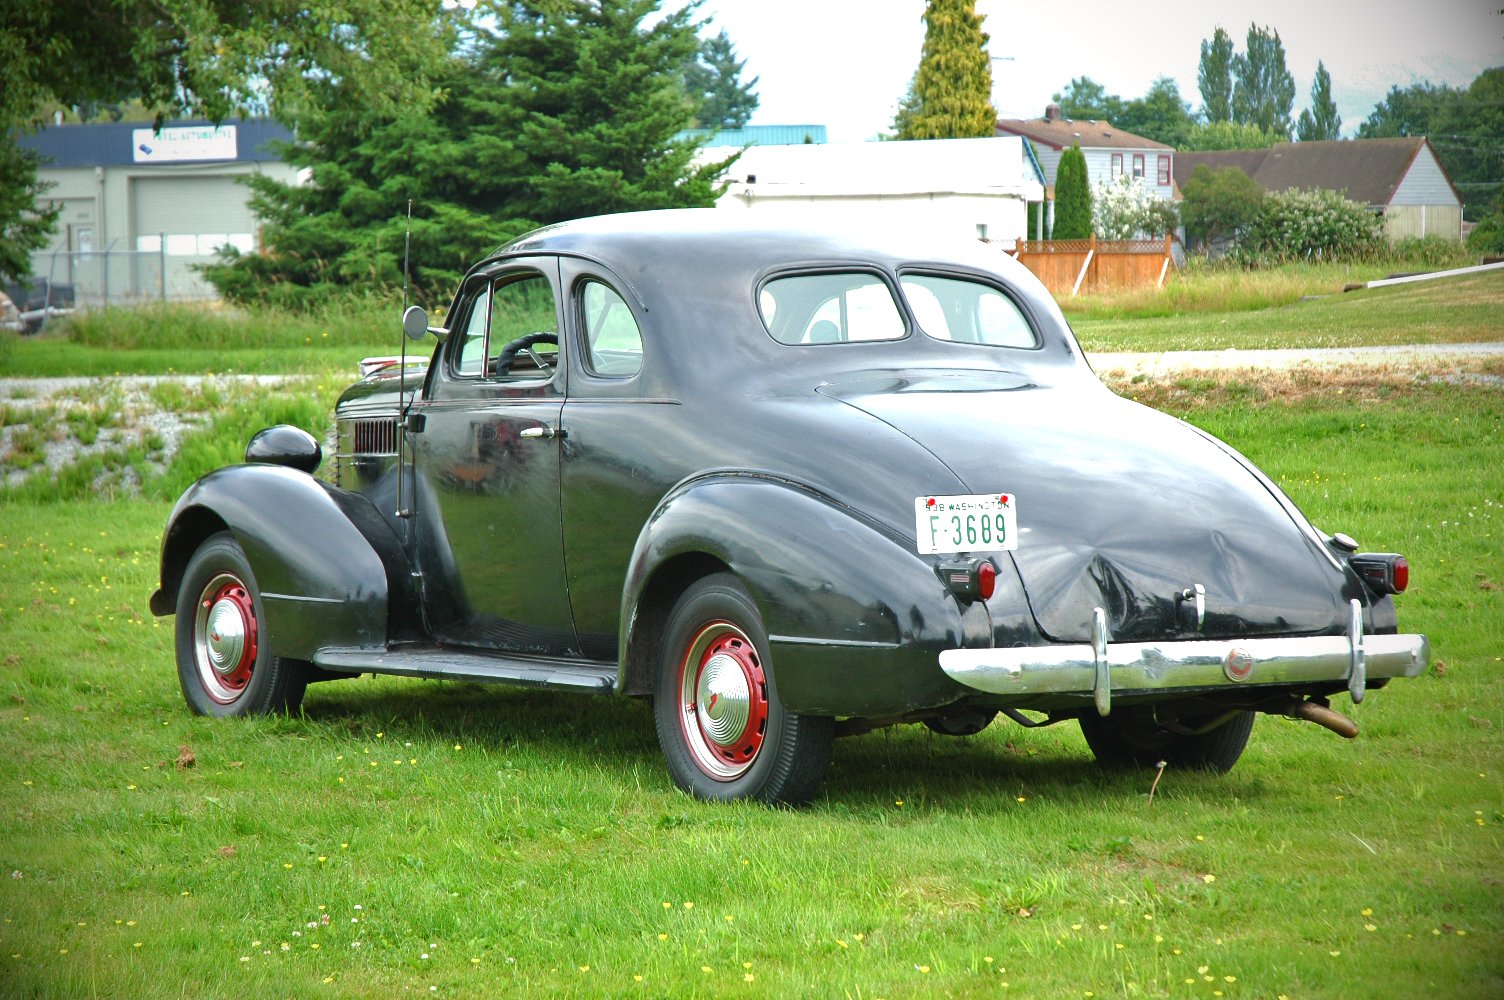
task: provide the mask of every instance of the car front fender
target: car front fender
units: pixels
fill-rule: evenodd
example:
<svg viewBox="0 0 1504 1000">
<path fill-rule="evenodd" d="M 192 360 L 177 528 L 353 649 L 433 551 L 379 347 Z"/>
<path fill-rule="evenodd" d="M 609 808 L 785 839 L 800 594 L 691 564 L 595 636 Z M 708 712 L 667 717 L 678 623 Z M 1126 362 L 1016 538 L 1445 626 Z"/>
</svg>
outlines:
<svg viewBox="0 0 1504 1000">
<path fill-rule="evenodd" d="M 789 710 L 809 714 L 873 717 L 947 704 L 967 693 L 935 666 L 938 651 L 950 643 L 965 647 L 990 645 L 990 619 L 984 604 L 961 602 L 944 587 L 932 564 L 913 550 L 912 543 L 855 511 L 798 483 L 750 474 L 718 474 L 681 484 L 661 503 L 638 537 L 623 592 L 620 685 L 632 693 L 657 666 L 658 625 L 687 578 L 719 563 L 743 581 L 758 608 L 769 639 L 779 697 Z"/>
<path fill-rule="evenodd" d="M 377 548 L 401 557 L 396 538 L 364 497 L 328 487 L 306 473 L 266 463 L 223 467 L 205 476 L 184 491 L 169 518 L 162 546 L 160 588 L 151 598 L 151 611 L 160 616 L 174 613 L 183 568 L 205 538 L 221 529 L 230 531 L 245 553 L 254 574 L 274 652 L 280 656 L 310 660 L 319 647 L 381 648 L 388 638 L 389 570 Z"/>
</svg>

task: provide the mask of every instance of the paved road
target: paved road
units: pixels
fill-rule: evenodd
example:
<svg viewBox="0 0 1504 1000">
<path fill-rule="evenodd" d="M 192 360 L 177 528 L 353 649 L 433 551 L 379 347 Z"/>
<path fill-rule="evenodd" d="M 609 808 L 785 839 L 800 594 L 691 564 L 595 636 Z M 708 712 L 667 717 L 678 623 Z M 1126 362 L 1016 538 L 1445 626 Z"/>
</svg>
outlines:
<svg viewBox="0 0 1504 1000">
<path fill-rule="evenodd" d="M 1094 370 L 1100 373 L 1121 369 L 1135 373 L 1153 374 L 1172 371 L 1259 368 L 1286 368 L 1302 365 L 1321 367 L 1400 367 L 1423 366 L 1429 368 L 1446 363 L 1504 358 L 1504 343 L 1457 343 L 1426 345 L 1402 345 L 1344 348 L 1302 348 L 1259 350 L 1176 351 L 1154 353 L 1088 352 L 1088 358 Z"/>
</svg>

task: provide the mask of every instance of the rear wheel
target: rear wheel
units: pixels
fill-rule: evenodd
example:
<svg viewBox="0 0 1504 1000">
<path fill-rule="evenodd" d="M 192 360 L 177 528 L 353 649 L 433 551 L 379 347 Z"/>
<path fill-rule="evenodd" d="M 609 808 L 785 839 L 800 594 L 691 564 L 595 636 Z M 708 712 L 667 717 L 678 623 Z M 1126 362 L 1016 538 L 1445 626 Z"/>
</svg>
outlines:
<svg viewBox="0 0 1504 1000">
<path fill-rule="evenodd" d="M 186 701 L 193 713 L 222 717 L 296 711 L 302 700 L 311 669 L 307 663 L 273 655 L 253 574 L 240 546 L 227 531 L 206 538 L 188 562 L 178 593 L 175 630 L 178 676 Z"/>
<path fill-rule="evenodd" d="M 656 730 L 672 778 L 680 788 L 699 798 L 715 800 L 750 798 L 768 803 L 802 804 L 814 796 L 828 766 L 835 732 L 832 718 L 786 712 L 779 701 L 767 653 L 767 639 L 755 605 L 735 577 L 719 573 L 696 582 L 676 602 L 665 629 L 654 699 Z"/>
<path fill-rule="evenodd" d="M 1144 712 L 1103 717 L 1093 714 L 1083 715 L 1080 720 L 1082 732 L 1098 763 L 1106 767 L 1127 768 L 1155 768 L 1161 760 L 1173 768 L 1229 772 L 1240 757 L 1248 741 L 1254 721 L 1254 712 L 1240 711 L 1214 729 L 1192 735 L 1173 731 L 1156 722 L 1151 714 Z M 1183 728 L 1196 728 L 1190 719 L 1182 720 Z"/>
</svg>

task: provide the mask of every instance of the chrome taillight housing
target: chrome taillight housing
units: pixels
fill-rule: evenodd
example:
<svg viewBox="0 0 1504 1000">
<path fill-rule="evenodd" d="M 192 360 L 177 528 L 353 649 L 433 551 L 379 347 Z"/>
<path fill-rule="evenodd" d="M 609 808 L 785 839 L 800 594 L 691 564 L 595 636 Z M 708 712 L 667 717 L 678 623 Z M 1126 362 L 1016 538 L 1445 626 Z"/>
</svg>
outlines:
<svg viewBox="0 0 1504 1000">
<path fill-rule="evenodd" d="M 1404 556 L 1392 553 L 1363 553 L 1351 556 L 1349 561 L 1371 591 L 1380 595 L 1392 595 L 1402 593 L 1407 589 L 1409 581 L 1409 565 Z"/>
</svg>

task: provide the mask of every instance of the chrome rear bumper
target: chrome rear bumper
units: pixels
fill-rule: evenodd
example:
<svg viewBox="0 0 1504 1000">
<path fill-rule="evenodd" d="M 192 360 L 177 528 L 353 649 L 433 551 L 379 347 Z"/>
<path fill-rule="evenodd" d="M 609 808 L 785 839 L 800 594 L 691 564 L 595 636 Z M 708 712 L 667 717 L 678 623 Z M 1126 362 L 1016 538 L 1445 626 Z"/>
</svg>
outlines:
<svg viewBox="0 0 1504 1000">
<path fill-rule="evenodd" d="M 1419 634 L 1363 635 L 1361 609 L 1353 602 L 1349 635 L 1339 636 L 1114 643 L 1106 639 L 1105 616 L 1097 609 L 1092 643 L 1007 648 L 942 650 L 939 665 L 955 681 L 979 691 L 1005 695 L 1072 693 L 1093 695 L 1099 714 L 1108 715 L 1113 692 L 1287 684 L 1345 681 L 1355 702 L 1361 701 L 1369 679 L 1418 676 L 1431 663 L 1428 637 Z"/>
</svg>

